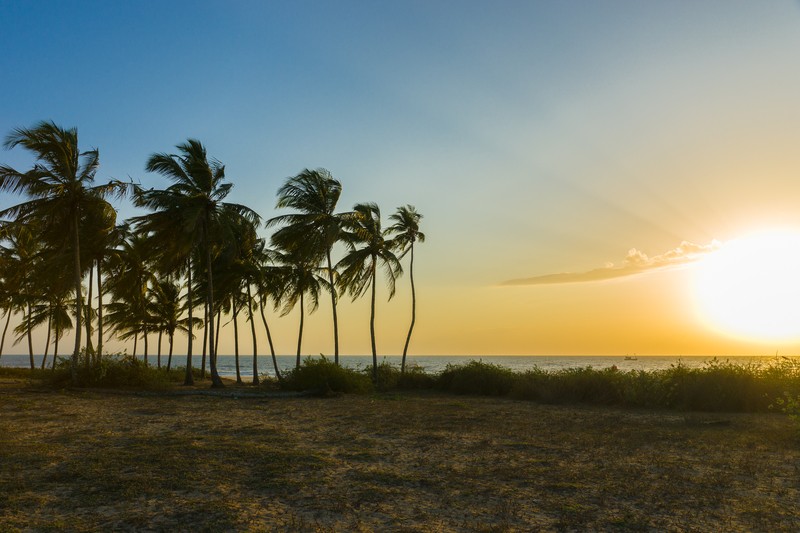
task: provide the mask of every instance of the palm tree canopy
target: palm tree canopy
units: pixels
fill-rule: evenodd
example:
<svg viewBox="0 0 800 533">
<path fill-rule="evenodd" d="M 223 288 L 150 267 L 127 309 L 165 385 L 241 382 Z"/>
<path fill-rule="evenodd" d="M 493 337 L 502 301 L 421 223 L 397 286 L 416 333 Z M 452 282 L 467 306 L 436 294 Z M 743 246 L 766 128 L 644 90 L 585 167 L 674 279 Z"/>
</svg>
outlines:
<svg viewBox="0 0 800 533">
<path fill-rule="evenodd" d="M 387 234 L 396 234 L 393 239 L 396 249 L 401 251 L 400 259 L 402 258 L 416 241 L 425 242 L 425 234 L 419 231 L 419 225 L 422 215 L 417 212 L 414 206 L 408 205 L 397 207 L 397 211 L 388 218 L 394 223 L 386 230 Z"/>
<path fill-rule="evenodd" d="M 291 208 L 299 212 L 274 217 L 267 222 L 266 226 L 284 225 L 272 235 L 272 243 L 280 248 L 318 259 L 329 253 L 331 248 L 338 239 L 342 228 L 342 215 L 334 212 L 342 190 L 341 183 L 332 177 L 328 170 L 322 168 L 314 170 L 305 169 L 297 175 L 288 179 L 278 191 L 277 208 Z"/>
<path fill-rule="evenodd" d="M 99 151 L 95 149 L 79 152 L 77 128 L 63 129 L 52 122 L 43 121 L 32 128 L 17 128 L 8 135 L 3 145 L 8 149 L 20 146 L 35 154 L 36 161 L 32 169 L 23 173 L 5 165 L 0 165 L 0 192 L 26 193 L 30 200 L 0 211 L 0 217 L 23 219 L 34 216 L 47 220 L 50 227 L 60 228 L 62 234 L 69 234 L 63 230 L 71 227 L 75 211 L 86 209 L 86 203 L 114 195 L 121 197 L 126 194 L 129 185 L 116 180 L 97 186 L 92 186 L 99 164 Z"/>
<path fill-rule="evenodd" d="M 215 159 L 208 159 L 205 147 L 197 140 L 191 139 L 177 146 L 179 154 L 156 153 L 151 156 L 146 165 L 146 171 L 159 173 L 173 183 L 165 190 L 134 188 L 134 205 L 151 209 L 153 213 L 131 219 L 141 230 L 163 237 L 153 240 L 154 244 L 162 249 L 162 255 L 172 256 L 182 261 L 200 241 L 206 230 L 210 241 L 221 242 L 232 240 L 234 229 L 241 217 L 257 228 L 260 221 L 259 214 L 243 205 L 223 201 L 232 189 L 233 183 L 225 183 L 225 166 Z M 204 228 L 207 220 L 211 223 L 209 228 Z"/>
<path fill-rule="evenodd" d="M 320 295 L 323 290 L 329 289 L 329 282 L 320 275 L 320 269 L 307 261 L 307 257 L 290 252 L 282 251 L 272 251 L 272 258 L 278 265 L 270 267 L 266 284 L 272 293 L 276 309 L 281 307 L 281 316 L 287 315 L 294 307 L 302 295 L 308 298 L 306 300 L 309 311 L 313 312 L 318 308 Z"/>
<path fill-rule="evenodd" d="M 372 269 L 377 267 L 377 263 L 381 262 L 390 292 L 390 299 L 395 295 L 395 280 L 403 271 L 398 259 L 392 251 L 397 246 L 392 239 L 386 239 L 387 232 L 382 230 L 380 208 L 374 203 L 363 203 L 355 205 L 352 213 L 346 218 L 343 239 L 350 250 L 339 262 L 336 268 L 340 271 L 339 284 L 340 288 L 349 292 L 353 300 L 362 296 L 370 285 L 372 276 Z"/>
</svg>

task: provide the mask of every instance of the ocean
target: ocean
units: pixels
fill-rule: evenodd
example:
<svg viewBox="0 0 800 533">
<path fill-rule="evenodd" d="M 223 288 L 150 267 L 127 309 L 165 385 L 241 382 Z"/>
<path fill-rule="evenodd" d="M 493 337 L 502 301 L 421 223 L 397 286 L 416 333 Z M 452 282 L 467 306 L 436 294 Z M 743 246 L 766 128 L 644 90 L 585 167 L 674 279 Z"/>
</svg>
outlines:
<svg viewBox="0 0 800 533">
<path fill-rule="evenodd" d="M 456 365 L 478 360 L 502 366 L 518 372 L 536 368 L 549 371 L 583 367 L 602 369 L 616 366 L 620 371 L 637 370 L 653 370 L 666 369 L 673 365 L 680 363 L 688 367 L 701 367 L 715 358 L 711 356 L 546 356 L 424 356 L 408 355 L 406 365 L 417 365 L 429 373 L 436 373 L 445 369 L 448 364 Z M 235 359 L 234 355 L 219 355 L 218 360 L 218 371 L 222 377 L 236 377 Z M 776 356 L 717 356 L 718 361 L 728 360 L 736 364 L 765 363 L 774 360 Z M 372 363 L 372 356 L 340 356 L 341 365 L 357 369 L 369 367 Z M 0 366 L 7 367 L 29 367 L 29 355 L 1 355 Z M 275 376 L 271 355 L 258 355 L 258 375 Z M 252 376 L 252 356 L 240 355 L 240 369 L 243 379 Z M 296 356 L 279 355 L 277 358 L 279 369 L 286 370 L 294 368 Z M 401 356 L 379 356 L 378 361 L 400 366 Z M 172 365 L 177 366 L 185 365 L 186 355 L 174 355 Z M 193 356 L 193 367 L 199 367 L 202 356 Z M 149 354 L 148 360 L 151 365 L 156 365 L 157 357 Z M 41 355 L 33 356 L 37 367 L 41 364 Z M 162 354 L 162 365 L 166 365 L 166 356 Z M 53 359 L 51 355 L 48 359 L 48 367 Z M 304 356 L 316 358 L 321 356 Z"/>
</svg>

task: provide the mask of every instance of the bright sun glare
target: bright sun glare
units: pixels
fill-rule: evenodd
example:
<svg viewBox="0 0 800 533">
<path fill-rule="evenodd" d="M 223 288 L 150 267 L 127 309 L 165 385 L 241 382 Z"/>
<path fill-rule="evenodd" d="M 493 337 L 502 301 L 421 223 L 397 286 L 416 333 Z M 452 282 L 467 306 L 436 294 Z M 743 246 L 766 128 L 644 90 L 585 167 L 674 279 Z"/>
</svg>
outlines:
<svg viewBox="0 0 800 533">
<path fill-rule="evenodd" d="M 698 310 L 705 321 L 713 328 L 723 333 L 750 340 L 765 341 L 784 341 L 800 339 L 800 231 L 768 231 L 754 234 L 728 242 L 699 263 L 696 273 L 693 292 Z"/>
</svg>

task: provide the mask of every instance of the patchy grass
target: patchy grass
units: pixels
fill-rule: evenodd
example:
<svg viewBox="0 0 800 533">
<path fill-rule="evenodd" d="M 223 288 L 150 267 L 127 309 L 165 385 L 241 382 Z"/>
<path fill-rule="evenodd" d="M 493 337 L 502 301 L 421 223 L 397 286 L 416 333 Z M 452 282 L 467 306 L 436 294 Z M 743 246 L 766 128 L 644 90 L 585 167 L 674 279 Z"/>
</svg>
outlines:
<svg viewBox="0 0 800 533">
<path fill-rule="evenodd" d="M 432 392 L 350 395 L 334 398 L 242 398 L 30 389 L 20 380 L 4 379 L 0 381 L 0 494 L 0 530 L 13 530 L 384 531 L 679 530 L 729 530 L 781 531 L 800 530 L 800 438 L 787 417 L 779 414 L 713 414 L 536 404 L 495 397 L 451 396 Z"/>
</svg>

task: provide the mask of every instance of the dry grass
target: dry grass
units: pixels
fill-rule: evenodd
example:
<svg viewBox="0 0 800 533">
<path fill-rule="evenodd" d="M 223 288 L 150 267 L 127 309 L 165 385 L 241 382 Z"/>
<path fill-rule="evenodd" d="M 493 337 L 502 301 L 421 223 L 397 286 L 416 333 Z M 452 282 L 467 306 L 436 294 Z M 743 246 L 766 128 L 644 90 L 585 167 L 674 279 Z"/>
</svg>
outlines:
<svg viewBox="0 0 800 533">
<path fill-rule="evenodd" d="M 325 398 L 239 398 L 203 396 L 147 396 L 90 392 L 56 392 L 26 388 L 20 380 L 2 379 L 0 387 L 0 530 L 369 531 L 694 530 L 796 531 L 800 529 L 800 439 L 788 418 L 774 414 L 699 414 L 538 405 L 530 402 L 421 393 Z"/>
</svg>

